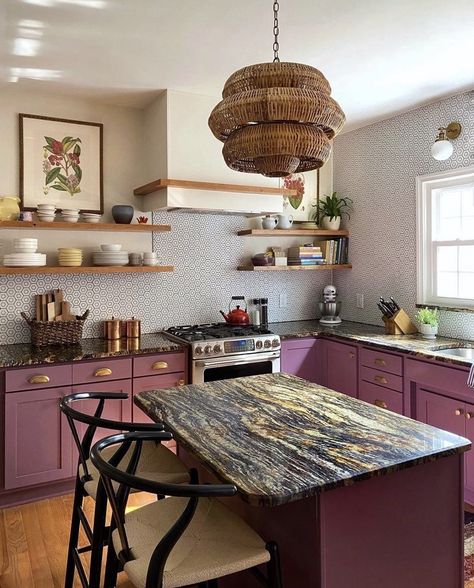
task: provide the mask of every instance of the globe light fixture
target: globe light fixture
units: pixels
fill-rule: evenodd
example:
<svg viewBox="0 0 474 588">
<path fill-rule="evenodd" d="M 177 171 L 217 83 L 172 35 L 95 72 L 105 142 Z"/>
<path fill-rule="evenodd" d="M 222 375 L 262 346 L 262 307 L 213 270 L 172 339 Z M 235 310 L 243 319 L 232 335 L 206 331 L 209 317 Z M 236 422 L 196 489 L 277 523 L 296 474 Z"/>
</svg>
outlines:
<svg viewBox="0 0 474 588">
<path fill-rule="evenodd" d="M 438 130 L 438 134 L 434 142 L 431 147 L 431 152 L 432 156 L 435 160 L 442 161 L 449 159 L 453 153 L 453 144 L 450 142 L 460 136 L 461 130 L 461 126 L 459 122 L 454 122 L 445 127 L 440 127 Z"/>
</svg>

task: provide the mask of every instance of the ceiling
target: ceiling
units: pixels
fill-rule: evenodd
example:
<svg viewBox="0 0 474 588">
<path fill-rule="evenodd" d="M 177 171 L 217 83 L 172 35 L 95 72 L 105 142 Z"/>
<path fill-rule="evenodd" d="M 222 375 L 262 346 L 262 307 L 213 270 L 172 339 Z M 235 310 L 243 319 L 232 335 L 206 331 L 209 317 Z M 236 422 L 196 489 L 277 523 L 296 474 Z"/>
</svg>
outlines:
<svg viewBox="0 0 474 588">
<path fill-rule="evenodd" d="M 272 0 L 42 0 L 0 0 L 0 89 L 11 86 L 95 98 L 111 103 L 143 108 L 161 90 L 166 88 L 219 97 L 225 79 L 236 69 L 245 65 L 272 59 Z M 346 129 L 355 128 L 455 93 L 474 88 L 474 1 L 468 0 L 280 0 L 280 56 L 282 60 L 308 63 L 322 70 L 333 86 L 333 95 L 348 115 Z"/>
</svg>

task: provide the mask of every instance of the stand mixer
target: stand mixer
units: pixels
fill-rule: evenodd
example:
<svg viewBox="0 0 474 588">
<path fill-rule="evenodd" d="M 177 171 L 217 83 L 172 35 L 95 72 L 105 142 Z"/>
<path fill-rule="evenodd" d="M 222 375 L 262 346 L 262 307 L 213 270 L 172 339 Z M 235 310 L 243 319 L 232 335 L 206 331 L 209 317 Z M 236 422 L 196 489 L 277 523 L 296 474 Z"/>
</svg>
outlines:
<svg viewBox="0 0 474 588">
<path fill-rule="evenodd" d="M 319 302 L 319 309 L 321 314 L 320 323 L 326 325 L 339 325 L 343 320 L 339 317 L 341 306 L 341 302 L 337 300 L 337 290 L 335 286 L 331 285 L 327 285 L 323 291 L 323 302 Z"/>
</svg>

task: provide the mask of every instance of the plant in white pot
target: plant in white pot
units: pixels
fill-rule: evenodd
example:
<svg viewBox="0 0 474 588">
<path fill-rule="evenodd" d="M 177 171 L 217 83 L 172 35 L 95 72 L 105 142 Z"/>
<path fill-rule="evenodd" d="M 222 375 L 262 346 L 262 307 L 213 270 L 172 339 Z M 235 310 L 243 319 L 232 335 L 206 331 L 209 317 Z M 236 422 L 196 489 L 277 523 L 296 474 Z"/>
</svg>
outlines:
<svg viewBox="0 0 474 588">
<path fill-rule="evenodd" d="M 331 196 L 325 195 L 325 199 L 320 201 L 313 216 L 314 219 L 321 224 L 321 228 L 334 231 L 339 230 L 341 222 L 342 215 L 346 215 L 348 219 L 350 216 L 348 210 L 352 210 L 352 199 L 348 197 L 339 197 L 337 192 L 333 192 Z"/>
<path fill-rule="evenodd" d="M 417 314 L 416 318 L 419 324 L 419 328 L 420 332 L 424 338 L 429 339 L 435 339 L 438 332 L 439 322 L 439 313 L 437 308 L 431 309 L 426 307 L 420 309 Z"/>
</svg>

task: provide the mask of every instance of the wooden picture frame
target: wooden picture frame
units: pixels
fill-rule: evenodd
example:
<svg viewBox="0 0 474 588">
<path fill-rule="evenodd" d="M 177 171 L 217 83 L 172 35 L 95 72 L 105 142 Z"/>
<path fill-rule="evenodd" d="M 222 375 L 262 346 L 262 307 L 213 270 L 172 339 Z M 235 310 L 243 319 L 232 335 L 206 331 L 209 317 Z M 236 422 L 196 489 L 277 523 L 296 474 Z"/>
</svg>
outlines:
<svg viewBox="0 0 474 588">
<path fill-rule="evenodd" d="M 22 210 L 36 210 L 38 203 L 52 203 L 59 209 L 77 209 L 85 212 L 104 213 L 103 190 L 103 123 L 97 123 L 20 113 L 19 118 L 20 174 L 20 197 Z"/>
</svg>

